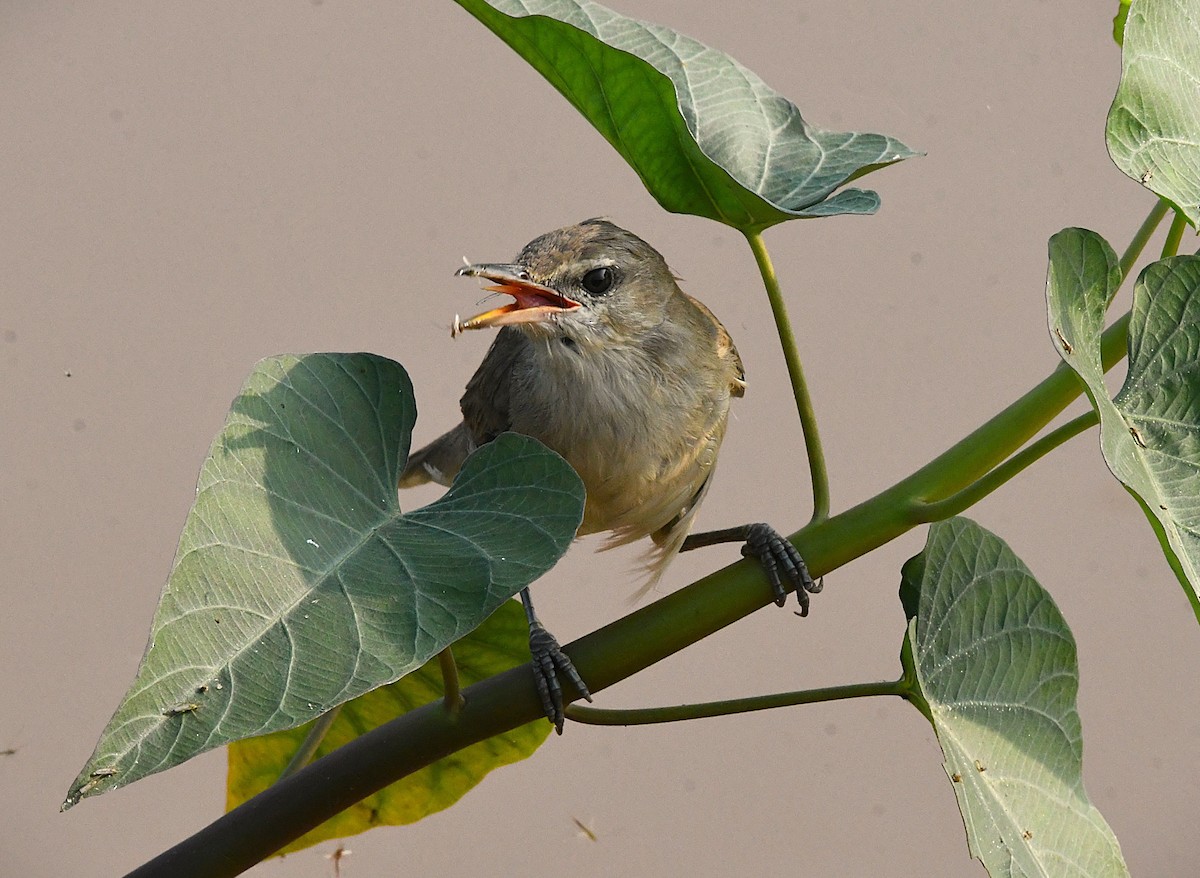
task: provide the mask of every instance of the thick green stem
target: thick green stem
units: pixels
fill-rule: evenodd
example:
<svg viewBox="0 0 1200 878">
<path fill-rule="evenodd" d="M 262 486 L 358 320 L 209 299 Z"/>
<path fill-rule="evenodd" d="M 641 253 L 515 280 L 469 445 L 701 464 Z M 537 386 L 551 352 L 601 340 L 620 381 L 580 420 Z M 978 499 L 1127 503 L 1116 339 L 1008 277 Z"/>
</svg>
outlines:
<svg viewBox="0 0 1200 878">
<path fill-rule="evenodd" d="M 759 231 L 745 234 L 753 252 L 767 293 L 786 364 L 803 432 L 812 484 L 813 502 L 812 523 L 827 519 L 830 509 L 830 495 L 827 468 L 811 397 L 804 375 L 798 347 L 780 287 L 768 252 Z"/>
<path fill-rule="evenodd" d="M 211 878 L 236 875 L 334 815 L 389 784 L 471 744 L 544 717 L 527 664 L 470 686 L 461 713 L 450 717 L 439 701 L 416 709 L 365 734 L 259 794 L 137 870 L 130 875 Z M 967 488 L 1012 455 L 1082 393 L 1082 383 L 1069 367 L 1062 363 L 1049 377 L 922 469 L 860 505 L 825 520 L 814 521 L 790 538 L 801 550 L 814 577 L 822 575 L 894 539 L 920 523 L 913 511 L 913 500 L 942 501 Z M 564 647 L 593 692 L 598 692 L 773 602 L 773 595 L 760 564 L 744 558 Z M 1101 350 L 1103 366 L 1108 369 L 1124 356 L 1129 324 L 1128 313 L 1102 334 Z M 1140 242 L 1136 239 L 1121 261 L 1128 274 L 1150 232 Z M 901 692 L 920 708 L 922 703 L 907 677 Z"/>
<path fill-rule="evenodd" d="M 273 786 L 133 872 L 130 877 L 211 878 L 236 875 L 340 811 L 389 784 L 464 747 L 544 717 L 527 664 L 470 686 L 461 712 L 452 718 L 438 701 L 408 713 L 365 734 Z M 813 576 L 820 576 L 894 539 L 919 523 L 912 514 L 912 499 L 945 497 L 978 479 L 1018 448 L 1083 391 L 1077 376 L 1064 365 L 1015 403 L 907 479 L 847 511 L 810 525 L 791 537 L 803 553 Z M 773 602 L 774 597 L 759 563 L 745 558 L 563 647 L 595 694 Z M 1127 316 L 1105 332 L 1102 350 L 1107 365 L 1118 360 L 1126 339 Z"/>
<path fill-rule="evenodd" d="M 895 681 L 854 684 L 702 703 L 653 708 L 629 709 L 608 709 L 571 705 L 566 710 L 567 717 L 573 721 L 592 725 L 638 725 L 664 723 L 729 715 L 775 708 L 845 699 L 886 695 L 906 697 L 907 693 L 905 679 Z"/>
</svg>

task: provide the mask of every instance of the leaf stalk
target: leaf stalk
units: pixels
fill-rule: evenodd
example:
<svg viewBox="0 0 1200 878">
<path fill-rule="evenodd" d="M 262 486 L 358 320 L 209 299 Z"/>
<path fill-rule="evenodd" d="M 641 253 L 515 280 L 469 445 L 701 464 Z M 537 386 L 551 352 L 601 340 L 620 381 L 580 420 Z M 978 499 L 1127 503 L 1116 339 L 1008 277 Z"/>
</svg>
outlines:
<svg viewBox="0 0 1200 878">
<path fill-rule="evenodd" d="M 1165 258 L 1177 255 L 1178 253 L 1184 231 L 1188 223 L 1182 212 L 1175 210 L 1173 219 L 1162 248 L 1161 257 Z"/>
<path fill-rule="evenodd" d="M 292 775 L 310 763 L 341 710 L 341 705 L 337 705 L 324 713 L 314 721 L 306 736 L 294 754 L 280 774 L 277 782 Z"/>
<path fill-rule="evenodd" d="M 566 710 L 567 717 L 573 721 L 593 725 L 617 725 L 626 726 L 665 723 L 730 715 L 769 709 L 838 700 L 886 695 L 905 697 L 904 678 L 894 681 L 860 683 L 700 703 L 651 708 L 611 709 L 571 705 Z"/>
<path fill-rule="evenodd" d="M 827 467 L 812 400 L 804 374 L 798 347 L 781 289 L 768 251 L 760 231 L 750 231 L 745 233 L 754 256 L 767 293 L 786 364 L 804 437 L 812 486 L 813 510 L 810 524 L 828 519 L 830 508 L 830 494 Z"/>
<path fill-rule="evenodd" d="M 459 713 L 464 702 L 457 665 L 453 654 L 452 647 L 448 646 L 438 654 L 439 667 L 443 681 L 443 707 L 447 714 L 455 716 Z"/>
</svg>

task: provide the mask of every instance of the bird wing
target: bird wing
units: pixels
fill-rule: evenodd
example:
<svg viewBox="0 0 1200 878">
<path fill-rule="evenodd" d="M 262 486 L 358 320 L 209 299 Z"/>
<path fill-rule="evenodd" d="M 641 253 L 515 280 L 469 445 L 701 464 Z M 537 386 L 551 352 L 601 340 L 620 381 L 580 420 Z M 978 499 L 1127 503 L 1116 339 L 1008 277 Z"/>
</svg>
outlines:
<svg viewBox="0 0 1200 878">
<path fill-rule="evenodd" d="M 651 534 L 654 545 L 643 557 L 649 576 L 647 580 L 630 599 L 634 603 L 654 589 L 685 540 L 712 482 L 718 453 L 725 434 L 728 409 L 726 404 L 713 412 L 714 418 L 705 428 L 704 439 L 683 463 L 692 474 L 691 480 L 684 483 L 692 486 L 690 497 L 686 494 L 676 499 L 678 512 L 665 524 Z M 746 385 L 745 370 L 737 348 L 725 327 L 704 303 L 685 293 L 685 297 L 695 309 L 709 321 L 715 331 L 713 339 L 718 367 L 727 374 L 730 397 L 744 397 Z M 632 541 L 641 535 L 617 531 L 605 545 L 606 549 Z"/>
<path fill-rule="evenodd" d="M 467 384 L 460 402 L 465 426 L 477 445 L 482 445 L 511 428 L 511 379 L 516 361 L 530 344 L 522 332 L 512 326 L 500 330 L 480 366 Z"/>
<path fill-rule="evenodd" d="M 412 487 L 432 481 L 447 487 L 452 483 L 466 458 L 476 447 L 464 422 L 409 456 L 405 468 L 398 481 L 398 488 Z"/>
<path fill-rule="evenodd" d="M 410 456 L 398 483 L 400 488 L 411 487 L 431 481 L 449 487 L 469 453 L 512 427 L 509 415 L 510 395 L 510 379 L 514 361 L 528 343 L 520 332 L 506 327 L 500 331 L 480 366 L 468 383 L 460 403 L 464 418 L 463 422 Z"/>
<path fill-rule="evenodd" d="M 730 381 L 730 393 L 732 397 L 743 398 L 746 387 L 746 380 L 744 367 L 739 353 L 728 331 L 710 309 L 700 301 L 685 293 L 684 296 L 704 315 L 710 320 L 716 330 L 716 351 L 718 360 L 730 367 L 731 374 Z"/>
</svg>

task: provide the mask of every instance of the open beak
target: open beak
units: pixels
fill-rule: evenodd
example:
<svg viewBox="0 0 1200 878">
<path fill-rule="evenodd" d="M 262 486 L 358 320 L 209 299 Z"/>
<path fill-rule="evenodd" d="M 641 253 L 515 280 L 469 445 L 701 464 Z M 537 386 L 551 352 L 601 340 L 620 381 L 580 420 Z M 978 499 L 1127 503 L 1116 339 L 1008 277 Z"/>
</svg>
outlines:
<svg viewBox="0 0 1200 878">
<path fill-rule="evenodd" d="M 482 313 L 461 322 L 456 315 L 452 330 L 452 337 L 466 330 L 525 323 L 547 322 L 554 314 L 570 311 L 580 307 L 580 303 L 564 296 L 552 289 L 530 280 L 527 271 L 519 265 L 503 264 L 472 264 L 459 269 L 455 276 L 472 276 L 494 281 L 494 285 L 483 287 L 487 291 L 507 294 L 515 298 L 513 303 Z"/>
</svg>

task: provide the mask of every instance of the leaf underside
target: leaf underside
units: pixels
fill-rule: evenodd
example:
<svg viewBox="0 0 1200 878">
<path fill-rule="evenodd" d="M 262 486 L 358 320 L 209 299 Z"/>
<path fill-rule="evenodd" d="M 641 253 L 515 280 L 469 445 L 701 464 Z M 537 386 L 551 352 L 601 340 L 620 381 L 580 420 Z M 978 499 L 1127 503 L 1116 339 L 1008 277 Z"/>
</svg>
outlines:
<svg viewBox="0 0 1200 878">
<path fill-rule="evenodd" d="M 1178 207 L 1194 227 L 1200 219 L 1200 108 L 1196 85 L 1200 80 L 1200 11 L 1190 0 L 1139 0 L 1130 7 L 1122 29 L 1122 76 L 1107 119 L 1106 136 L 1110 157 L 1125 174 Z"/>
<path fill-rule="evenodd" d="M 631 165 L 656 200 L 668 211 L 707 217 L 748 232 L 794 218 L 873 213 L 880 201 L 872 191 L 839 187 L 866 173 L 917 154 L 898 140 L 880 134 L 826 131 L 804 121 L 797 107 L 732 58 L 668 28 L 628 18 L 588 0 L 456 0 L 556 87 Z"/>
<path fill-rule="evenodd" d="M 970 849 L 992 876 L 1089 876 L 1127 876 L 1116 838 L 1083 788 L 1081 727 L 1076 707 L 1078 671 L 1074 640 L 1054 602 L 1012 551 L 998 538 L 967 519 L 957 518 L 931 525 L 925 550 L 904 565 L 901 595 L 910 619 L 906 651 L 945 757 L 945 766 L 962 815 Z"/>
<path fill-rule="evenodd" d="M 201 471 L 195 504 L 185 525 L 174 565 L 152 624 L 150 643 L 134 681 L 63 805 L 123 785 L 232 741 L 301 725 L 341 703 L 406 675 L 475 628 L 511 596 L 551 567 L 569 546 L 582 515 L 583 486 L 562 458 L 530 438 L 506 433 L 469 458 L 451 489 L 432 505 L 403 515 L 398 506 L 396 481 L 407 455 L 415 411 L 411 386 L 400 364 L 367 353 L 272 357 L 259 363 L 236 399 Z"/>
<path fill-rule="evenodd" d="M 1051 336 L 1061 357 L 1081 378 L 1101 421 L 1101 448 L 1109 469 L 1136 499 L 1147 516 L 1170 563 L 1200 619 L 1200 301 L 1200 258 L 1193 256 L 1172 257 L 1149 265 L 1135 283 L 1130 324 L 1128 373 L 1120 391 L 1111 400 L 1105 385 L 1100 350 L 1105 310 L 1121 281 L 1116 256 L 1102 237 L 1083 229 L 1067 229 L 1051 238 L 1047 297 Z"/>
</svg>

